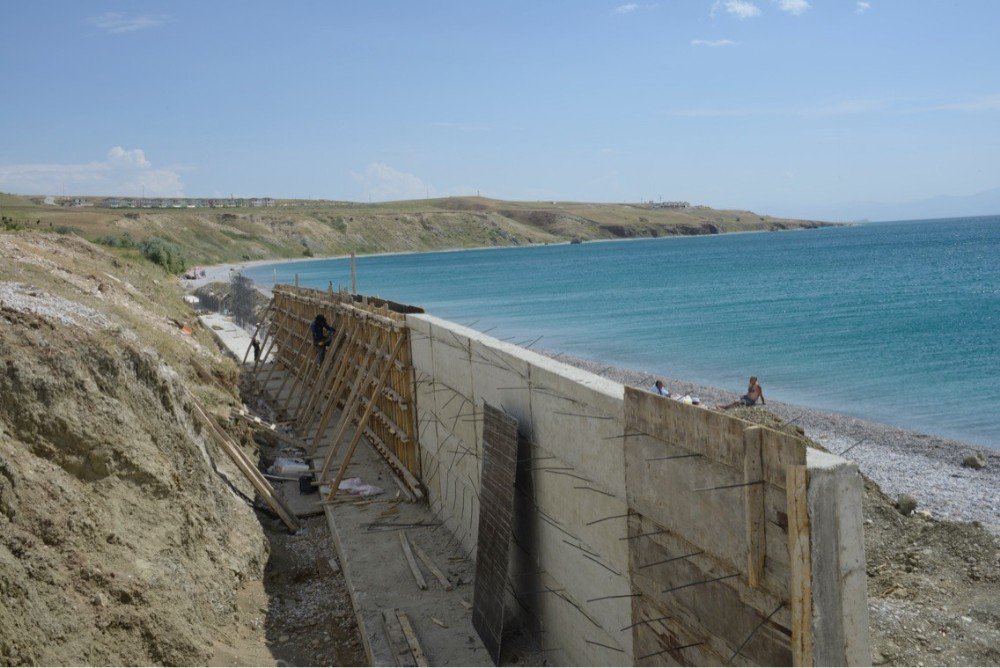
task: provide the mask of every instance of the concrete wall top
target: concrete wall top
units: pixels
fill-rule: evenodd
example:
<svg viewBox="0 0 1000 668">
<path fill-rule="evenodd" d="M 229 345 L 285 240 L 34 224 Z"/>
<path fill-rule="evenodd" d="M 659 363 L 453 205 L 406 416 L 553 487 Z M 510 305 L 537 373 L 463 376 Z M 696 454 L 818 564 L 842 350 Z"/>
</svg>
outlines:
<svg viewBox="0 0 1000 668">
<path fill-rule="evenodd" d="M 449 330 L 460 336 L 464 337 L 521 359 L 534 366 L 551 371 L 569 380 L 582 384 L 595 391 L 605 394 L 610 398 L 621 400 L 624 398 L 624 385 L 604 378 L 595 374 L 578 368 L 539 353 L 496 338 L 462 325 L 427 314 L 407 314 L 406 319 L 407 325 L 419 332 L 426 333 L 430 332 L 430 325 Z"/>
</svg>

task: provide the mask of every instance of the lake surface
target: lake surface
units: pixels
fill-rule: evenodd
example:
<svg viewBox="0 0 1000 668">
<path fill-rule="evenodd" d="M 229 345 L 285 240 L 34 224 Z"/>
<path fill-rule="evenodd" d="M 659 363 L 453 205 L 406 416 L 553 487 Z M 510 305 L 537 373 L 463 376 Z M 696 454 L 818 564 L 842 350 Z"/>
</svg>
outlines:
<svg viewBox="0 0 1000 668">
<path fill-rule="evenodd" d="M 541 336 L 535 347 L 743 392 L 748 375 L 758 375 L 768 397 L 1000 448 L 1000 217 L 881 223 L 803 231 L 673 238 L 357 258 L 359 291 L 425 307 L 428 312 L 524 345 Z M 348 260 L 318 260 L 255 267 L 244 272 L 260 284 L 293 282 L 296 272 L 303 286 L 350 285 Z"/>
</svg>

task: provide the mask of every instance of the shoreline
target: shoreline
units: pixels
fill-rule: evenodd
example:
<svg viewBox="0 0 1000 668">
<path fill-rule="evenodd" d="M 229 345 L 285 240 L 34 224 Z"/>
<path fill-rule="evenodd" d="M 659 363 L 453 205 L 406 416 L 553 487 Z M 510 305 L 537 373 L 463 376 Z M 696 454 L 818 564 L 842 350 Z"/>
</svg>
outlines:
<svg viewBox="0 0 1000 668">
<path fill-rule="evenodd" d="M 205 278 L 191 279 L 180 278 L 183 284 L 190 289 L 198 288 L 208 283 L 228 280 L 231 273 L 239 270 L 275 264 L 291 264 L 350 259 L 350 253 L 333 256 L 247 260 L 202 266 L 206 273 Z M 850 227 L 849 223 L 834 223 L 816 227 L 804 227 L 776 230 L 744 230 L 714 234 L 686 234 L 655 237 L 637 237 L 587 240 L 582 244 L 589 244 L 654 240 L 659 239 L 690 239 L 694 238 L 771 233 L 801 232 L 827 228 Z M 497 246 L 460 247 L 441 249 L 390 251 L 355 255 L 358 259 L 421 254 L 450 253 L 470 251 L 505 250 L 523 249 L 553 246 L 574 245 L 570 240 L 552 242 Z M 270 295 L 269 288 L 258 284 L 257 287 Z"/>
<path fill-rule="evenodd" d="M 926 510 L 939 519 L 967 522 L 979 522 L 1000 536 L 1000 451 L 966 442 L 923 433 L 869 420 L 780 401 L 768 401 L 765 408 L 779 417 L 803 428 L 807 436 L 832 452 L 858 463 L 861 473 L 879 485 L 885 493 L 894 498 L 900 494 L 909 494 L 918 501 L 918 510 Z M 704 406 L 733 401 L 743 393 L 743 388 L 731 391 L 622 367 L 612 366 L 582 358 L 539 350 L 544 355 L 611 380 L 641 388 L 651 387 L 656 379 L 662 380 L 674 395 L 692 394 L 699 397 Z M 963 458 L 979 452 L 987 462 L 986 467 L 978 470 L 962 466 Z"/>
</svg>

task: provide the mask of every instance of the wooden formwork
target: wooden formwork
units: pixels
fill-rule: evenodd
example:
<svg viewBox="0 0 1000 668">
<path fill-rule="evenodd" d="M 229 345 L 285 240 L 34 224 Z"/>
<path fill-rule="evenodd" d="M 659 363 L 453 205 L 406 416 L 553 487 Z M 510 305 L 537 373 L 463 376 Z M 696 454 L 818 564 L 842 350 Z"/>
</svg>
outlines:
<svg viewBox="0 0 1000 668">
<path fill-rule="evenodd" d="M 421 497 L 419 450 L 417 446 L 413 372 L 409 340 L 404 313 L 423 312 L 416 308 L 343 292 L 325 291 L 281 285 L 275 287 L 262 330 L 262 359 L 271 359 L 271 365 L 254 364 L 254 378 L 273 397 L 280 416 L 295 423 L 304 448 L 312 455 L 323 445 L 332 445 L 331 452 L 335 452 L 349 422 L 358 428 L 415 496 Z M 318 314 L 323 314 L 335 330 L 332 344 L 323 356 L 313 342 L 310 325 Z M 334 427 L 337 435 L 330 443 L 324 443 L 329 427 Z M 333 423 L 338 409 L 346 418 Z"/>
<path fill-rule="evenodd" d="M 806 491 L 805 442 L 786 433 L 751 425 L 734 417 L 669 400 L 638 389 L 625 388 L 625 444 L 626 490 L 629 508 L 629 567 L 633 591 L 633 641 L 637 665 L 811 665 L 810 533 L 804 505 Z"/>
</svg>

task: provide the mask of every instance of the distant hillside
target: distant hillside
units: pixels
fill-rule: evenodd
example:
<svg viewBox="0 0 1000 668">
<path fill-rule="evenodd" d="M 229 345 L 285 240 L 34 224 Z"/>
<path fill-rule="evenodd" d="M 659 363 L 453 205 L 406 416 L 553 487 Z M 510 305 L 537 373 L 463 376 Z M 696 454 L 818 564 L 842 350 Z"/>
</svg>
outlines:
<svg viewBox="0 0 1000 668">
<path fill-rule="evenodd" d="M 188 264 L 208 264 L 244 260 L 332 256 L 350 252 L 367 253 L 536 244 L 596 240 L 822 227 L 829 223 L 761 216 L 748 211 L 716 210 L 702 206 L 670 209 L 641 204 L 596 204 L 565 202 L 512 202 L 474 197 L 462 197 L 369 204 L 335 202 L 278 200 L 275 207 L 245 208 L 111 209 L 84 206 L 45 205 L 41 199 L 0 194 L 0 213 L 21 227 L 75 233 L 90 240 L 113 244 L 124 239 L 129 243 L 157 237 L 181 246 Z"/>
</svg>

